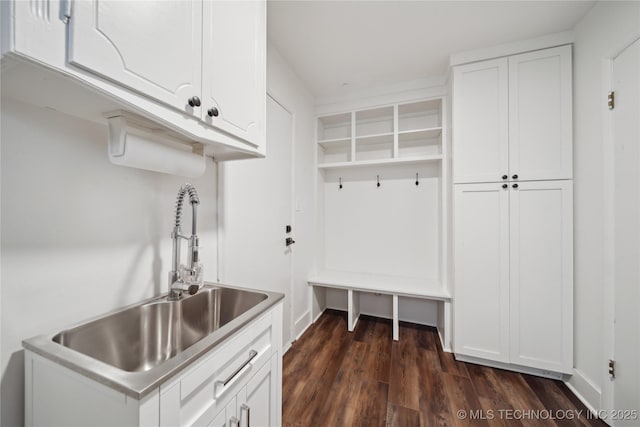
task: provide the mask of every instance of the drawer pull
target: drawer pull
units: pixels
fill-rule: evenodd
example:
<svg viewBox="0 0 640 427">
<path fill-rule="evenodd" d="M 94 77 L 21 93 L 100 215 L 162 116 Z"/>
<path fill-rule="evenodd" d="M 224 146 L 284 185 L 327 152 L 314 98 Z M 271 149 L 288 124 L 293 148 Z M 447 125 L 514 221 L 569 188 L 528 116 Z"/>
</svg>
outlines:
<svg viewBox="0 0 640 427">
<path fill-rule="evenodd" d="M 233 416 L 230 420 L 230 427 L 239 427 L 240 423 L 240 422 L 237 417 Z"/>
<path fill-rule="evenodd" d="M 249 356 L 245 362 L 244 362 L 234 371 L 223 381 L 217 381 L 217 383 L 224 385 L 222 386 L 227 386 L 227 384 L 245 368 L 257 355 L 257 351 L 253 350 L 249 351 Z"/>
</svg>

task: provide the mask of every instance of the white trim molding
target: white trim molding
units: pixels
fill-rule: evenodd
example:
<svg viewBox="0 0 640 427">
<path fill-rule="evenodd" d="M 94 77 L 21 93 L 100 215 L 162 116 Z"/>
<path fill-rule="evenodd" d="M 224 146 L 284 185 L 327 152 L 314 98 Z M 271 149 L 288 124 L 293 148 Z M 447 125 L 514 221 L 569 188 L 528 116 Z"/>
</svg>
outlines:
<svg viewBox="0 0 640 427">
<path fill-rule="evenodd" d="M 536 38 L 519 41 L 486 48 L 460 52 L 450 55 L 450 66 L 452 66 L 516 54 L 559 46 L 573 43 L 574 39 L 574 31 L 567 31 L 565 32 L 555 33 Z"/>
</svg>

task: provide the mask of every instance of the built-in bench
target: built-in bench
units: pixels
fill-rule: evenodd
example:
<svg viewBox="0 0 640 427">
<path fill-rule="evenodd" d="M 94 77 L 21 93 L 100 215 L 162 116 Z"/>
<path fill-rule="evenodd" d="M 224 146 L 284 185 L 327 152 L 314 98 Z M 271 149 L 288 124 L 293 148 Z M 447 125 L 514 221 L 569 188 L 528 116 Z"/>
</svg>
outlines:
<svg viewBox="0 0 640 427">
<path fill-rule="evenodd" d="M 399 340 L 399 326 L 398 297 L 404 297 L 416 298 L 440 302 L 438 329 L 444 350 L 448 352 L 450 347 L 451 299 L 450 293 L 443 288 L 441 284 L 435 281 L 426 279 L 392 276 L 377 275 L 324 270 L 310 277 L 307 282 L 313 287 L 342 289 L 347 291 L 348 330 L 353 331 L 360 315 L 360 307 L 358 293 L 363 292 L 392 295 L 392 304 L 393 340 Z"/>
</svg>

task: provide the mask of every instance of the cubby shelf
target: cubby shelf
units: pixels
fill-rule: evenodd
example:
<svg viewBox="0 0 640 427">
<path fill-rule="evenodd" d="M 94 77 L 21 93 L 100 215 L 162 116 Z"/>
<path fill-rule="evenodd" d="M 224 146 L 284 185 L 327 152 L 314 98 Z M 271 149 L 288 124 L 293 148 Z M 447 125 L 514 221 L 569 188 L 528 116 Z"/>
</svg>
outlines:
<svg viewBox="0 0 640 427">
<path fill-rule="evenodd" d="M 341 138 L 331 139 L 319 140 L 318 143 L 320 145 L 324 148 L 329 148 L 337 146 L 337 145 L 346 144 L 348 145 L 351 144 L 351 139 L 350 137 L 348 138 Z"/>
<path fill-rule="evenodd" d="M 423 138 L 434 139 L 440 137 L 442 132 L 442 127 L 436 127 L 432 128 L 400 131 L 398 133 L 400 137 L 405 137 L 408 139 L 418 139 Z"/>
<path fill-rule="evenodd" d="M 443 155 L 429 155 L 431 156 L 410 157 L 386 159 L 368 160 L 341 162 L 324 163 L 318 165 L 318 169 L 333 169 L 338 168 L 359 167 L 381 165 L 387 165 L 412 164 L 439 161 L 443 159 Z"/>
</svg>

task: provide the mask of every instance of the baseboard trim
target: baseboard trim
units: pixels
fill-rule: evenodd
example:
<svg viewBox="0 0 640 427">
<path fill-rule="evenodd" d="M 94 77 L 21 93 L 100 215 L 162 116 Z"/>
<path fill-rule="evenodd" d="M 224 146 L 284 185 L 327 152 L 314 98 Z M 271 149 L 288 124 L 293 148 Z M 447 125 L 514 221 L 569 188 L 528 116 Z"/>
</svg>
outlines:
<svg viewBox="0 0 640 427">
<path fill-rule="evenodd" d="M 282 349 L 282 355 L 286 354 L 289 349 L 291 349 L 292 345 L 292 343 L 290 342 L 286 342 Z"/>
<path fill-rule="evenodd" d="M 557 380 L 564 380 L 564 374 L 556 372 L 507 363 L 500 362 L 469 356 L 459 354 L 455 354 L 456 360 L 468 363 L 476 364 L 485 366 L 517 372 Z"/>
<path fill-rule="evenodd" d="M 601 390 L 578 370 L 574 369 L 573 375 L 568 379 L 564 381 L 565 384 L 568 388 L 587 408 L 591 412 L 596 416 L 601 404 Z"/>
<path fill-rule="evenodd" d="M 313 318 L 311 324 L 316 322 L 321 316 L 329 307 L 326 307 L 318 313 L 314 319 Z M 340 310 L 343 311 L 347 311 L 345 310 Z"/>
<path fill-rule="evenodd" d="M 294 327 L 294 333 L 295 339 L 298 339 L 308 328 L 313 322 L 311 320 L 311 311 L 307 311 L 301 315 L 295 322 Z"/>
</svg>

